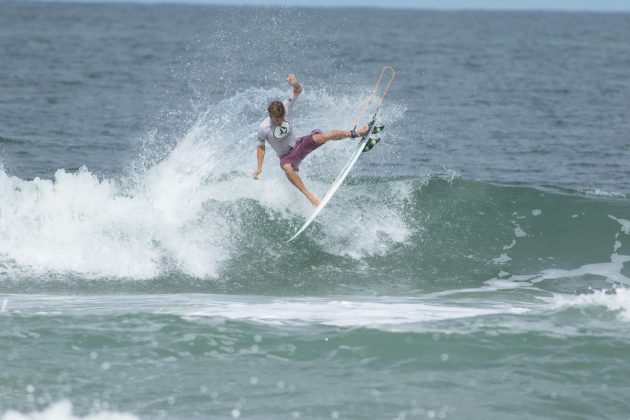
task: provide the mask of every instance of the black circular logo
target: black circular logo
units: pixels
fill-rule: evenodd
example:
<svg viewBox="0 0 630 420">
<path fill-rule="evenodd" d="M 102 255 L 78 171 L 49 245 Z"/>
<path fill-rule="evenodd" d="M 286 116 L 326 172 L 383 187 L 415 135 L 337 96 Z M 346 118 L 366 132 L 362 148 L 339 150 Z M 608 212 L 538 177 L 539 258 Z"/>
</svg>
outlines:
<svg viewBox="0 0 630 420">
<path fill-rule="evenodd" d="M 288 121 L 284 121 L 281 125 L 278 126 L 274 129 L 273 134 L 275 138 L 281 141 L 289 134 L 290 130 L 290 124 Z"/>
</svg>

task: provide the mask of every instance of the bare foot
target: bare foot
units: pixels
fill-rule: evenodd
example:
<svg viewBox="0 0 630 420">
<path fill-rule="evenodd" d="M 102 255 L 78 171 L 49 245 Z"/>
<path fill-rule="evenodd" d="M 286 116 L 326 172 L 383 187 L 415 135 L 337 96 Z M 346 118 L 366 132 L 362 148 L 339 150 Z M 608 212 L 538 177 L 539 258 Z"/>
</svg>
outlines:
<svg viewBox="0 0 630 420">
<path fill-rule="evenodd" d="M 320 203 L 320 200 L 313 196 L 314 197 L 310 197 L 309 200 L 314 208 L 318 207 Z"/>
</svg>

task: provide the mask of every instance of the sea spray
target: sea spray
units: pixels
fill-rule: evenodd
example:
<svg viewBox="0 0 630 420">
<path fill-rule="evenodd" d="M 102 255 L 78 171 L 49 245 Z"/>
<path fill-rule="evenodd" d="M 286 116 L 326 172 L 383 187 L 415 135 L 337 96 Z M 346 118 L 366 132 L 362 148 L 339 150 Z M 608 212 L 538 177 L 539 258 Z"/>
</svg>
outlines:
<svg viewBox="0 0 630 420">
<path fill-rule="evenodd" d="M 265 103 L 270 98 L 287 94 L 284 90 L 267 91 L 250 89 L 208 106 L 168 153 L 157 160 L 146 163 L 160 154 L 139 155 L 127 175 L 113 178 L 98 177 L 84 166 L 75 172 L 58 169 L 52 180 L 40 179 L 24 180 L 0 170 L 0 188 L 3 198 L 0 208 L 0 255 L 10 264 L 36 272 L 71 272 L 94 278 L 104 277 L 146 279 L 173 271 L 200 278 L 217 278 L 225 262 L 239 252 L 238 240 L 247 234 L 254 243 L 258 240 L 256 232 L 242 233 L 243 219 L 257 216 L 242 210 L 245 202 L 255 202 L 267 216 L 278 220 L 288 235 L 295 222 L 309 211 L 309 204 L 288 182 L 277 164 L 277 157 L 269 151 L 261 180 L 255 181 L 248 175 L 254 166 L 255 135 L 253 129 L 257 120 L 264 118 Z M 404 241 L 409 234 L 400 205 L 405 196 L 391 197 L 393 201 L 380 199 L 366 185 L 350 186 L 321 223 L 330 236 L 319 243 L 327 252 L 361 258 L 366 255 L 383 254 L 394 244 Z M 356 104 L 349 96 L 338 96 L 312 91 L 300 97 L 297 130 L 309 130 L 313 127 L 336 128 L 335 123 L 349 126 Z M 342 142 L 326 145 L 327 153 L 303 164 L 303 176 L 313 190 L 322 194 L 336 169 L 335 165 L 349 148 Z M 399 119 L 405 109 L 398 106 L 398 113 L 390 113 L 385 122 Z"/>
</svg>

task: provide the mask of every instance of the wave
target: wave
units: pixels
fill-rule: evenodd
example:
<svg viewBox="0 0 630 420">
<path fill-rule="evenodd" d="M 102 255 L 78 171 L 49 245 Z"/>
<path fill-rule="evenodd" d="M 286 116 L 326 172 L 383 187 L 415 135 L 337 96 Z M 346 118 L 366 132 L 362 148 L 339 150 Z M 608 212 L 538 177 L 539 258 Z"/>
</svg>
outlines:
<svg viewBox="0 0 630 420">
<path fill-rule="evenodd" d="M 629 233 L 628 198 L 557 189 L 498 185 L 435 174 L 394 178 L 380 169 L 379 161 L 392 153 L 403 139 L 393 129 L 379 149 L 361 159 L 359 167 L 310 229 L 296 243 L 285 243 L 311 210 L 309 203 L 286 180 L 270 150 L 266 159 L 262 180 L 254 181 L 249 176 L 255 165 L 255 140 L 253 129 L 270 94 L 265 90 L 251 89 L 212 105 L 173 145 L 165 146 L 156 136 L 148 135 L 126 174 L 116 178 L 100 178 L 84 167 L 74 173 L 59 169 L 52 180 L 25 180 L 0 171 L 0 270 L 7 281 L 22 284 L 56 280 L 86 284 L 114 280 L 147 291 L 229 291 L 239 293 L 321 294 L 357 290 L 391 294 L 476 287 L 490 280 L 517 281 L 523 274 L 526 278 L 589 277 L 615 283 L 630 283 L 625 273 L 624 239 Z M 304 94 L 297 109 L 300 129 L 350 127 L 356 111 L 351 95 L 336 95 L 321 91 Z M 322 195 L 351 150 L 346 141 L 329 143 L 304 161 L 302 175 L 311 189 Z M 405 105 L 395 103 L 384 111 L 383 122 L 390 127 L 404 116 Z M 271 95 L 282 96 L 284 91 L 273 91 Z"/>
<path fill-rule="evenodd" d="M 297 205 L 289 198 L 293 192 L 276 180 L 278 193 L 257 185 L 244 174 L 227 175 L 217 185 L 190 187 L 191 193 L 170 201 L 169 194 L 156 188 L 141 195 L 123 195 L 112 180 L 99 180 L 85 169 L 73 174 L 58 172 L 54 181 L 23 181 L 0 173 L 0 185 L 4 198 L 0 221 L 0 252 L 5 273 L 11 276 L 44 278 L 51 273 L 73 273 L 81 279 L 155 280 L 158 289 L 177 278 L 176 285 L 187 290 L 228 290 L 241 293 L 291 293 L 291 289 L 321 293 L 353 288 L 389 294 L 420 289 L 430 291 L 481 285 L 490 280 L 537 283 L 562 278 L 593 278 L 615 283 L 630 284 L 624 264 L 629 260 L 623 244 L 628 232 L 627 201 L 551 193 L 532 188 L 500 186 L 458 179 L 426 178 L 353 178 L 310 230 L 296 244 L 285 244 L 288 235 L 298 228 L 309 209 L 305 202 Z"/>
<path fill-rule="evenodd" d="M 553 297 L 552 302 L 553 306 L 559 310 L 568 310 L 573 308 L 584 309 L 591 309 L 600 308 L 615 313 L 620 320 L 626 321 L 630 321 L 630 290 L 622 287 L 611 290 L 595 290 L 590 293 L 585 293 L 573 296 L 561 295 L 557 295 Z"/>
</svg>

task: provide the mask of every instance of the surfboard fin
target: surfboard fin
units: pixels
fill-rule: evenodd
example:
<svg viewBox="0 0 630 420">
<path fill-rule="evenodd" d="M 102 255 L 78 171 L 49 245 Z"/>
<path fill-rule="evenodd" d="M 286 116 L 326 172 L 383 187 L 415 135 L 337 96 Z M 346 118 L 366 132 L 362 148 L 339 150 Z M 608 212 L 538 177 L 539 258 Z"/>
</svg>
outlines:
<svg viewBox="0 0 630 420">
<path fill-rule="evenodd" d="M 372 149 L 381 139 L 379 138 L 369 138 L 364 147 L 363 152 L 366 152 Z"/>
<path fill-rule="evenodd" d="M 372 131 L 373 134 L 375 134 L 379 133 L 384 130 L 385 126 L 383 125 L 379 125 L 381 126 L 376 126 Z"/>
</svg>

